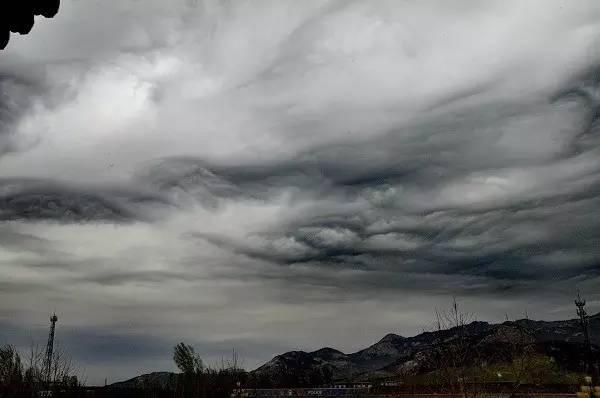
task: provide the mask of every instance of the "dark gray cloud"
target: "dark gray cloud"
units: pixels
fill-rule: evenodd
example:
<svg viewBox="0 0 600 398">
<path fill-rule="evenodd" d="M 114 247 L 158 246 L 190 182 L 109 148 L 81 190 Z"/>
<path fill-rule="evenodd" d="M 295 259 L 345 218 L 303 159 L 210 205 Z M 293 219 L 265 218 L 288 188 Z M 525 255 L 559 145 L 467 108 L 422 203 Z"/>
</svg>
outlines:
<svg viewBox="0 0 600 398">
<path fill-rule="evenodd" d="M 44 220 L 62 222 L 126 222 L 146 219 L 143 206 L 169 206 L 168 200 L 157 193 L 145 193 L 140 191 L 109 189 L 103 191 L 97 188 L 87 189 L 80 187 L 64 185 L 53 181 L 39 181 L 10 179 L 0 181 L 0 219 L 4 221 L 18 220 L 23 221 L 29 220 L 34 221 Z"/>
<path fill-rule="evenodd" d="M 358 288 L 386 285 L 393 273 L 413 275 L 405 284 L 392 279 L 391 287 L 420 291 L 431 282 L 418 275 L 435 275 L 439 278 L 459 276 L 481 278 L 486 281 L 481 293 L 516 287 L 527 281 L 527 289 L 545 289 L 549 282 L 567 281 L 577 276 L 597 277 L 600 256 L 596 243 L 600 225 L 591 215 L 599 211 L 600 168 L 595 160 L 599 148 L 594 144 L 597 103 L 591 96 L 599 83 L 592 75 L 574 81 L 532 108 L 544 115 L 578 115 L 569 126 L 546 126 L 547 129 L 567 129 L 565 139 L 551 156 L 514 158 L 489 151 L 511 123 L 525 121 L 525 127 L 536 127 L 530 108 L 518 109 L 517 104 L 493 107 L 489 105 L 464 111 L 459 117 L 451 112 L 442 114 L 439 121 L 428 121 L 410 128 L 428 131 L 426 135 L 418 134 L 412 142 L 403 142 L 396 130 L 373 140 L 319 148 L 282 163 L 258 163 L 228 167 L 202 165 L 203 172 L 208 168 L 249 197 L 265 197 L 287 191 L 300 200 L 317 197 L 328 203 L 308 207 L 271 229 L 258 233 L 258 239 L 236 239 L 209 233 L 196 235 L 226 250 L 282 265 L 307 264 L 313 267 L 359 269 L 380 272 L 379 284 L 361 275 Z M 474 175 L 506 175 L 523 173 L 523 188 L 510 191 L 464 201 L 444 197 L 444 186 Z M 485 187 L 485 179 L 482 184 L 464 184 L 457 196 Z M 456 285 L 440 283 L 436 288 L 447 293 L 457 289 Z M 345 208 L 338 203 L 356 202 L 354 208 Z M 544 141 L 531 145 L 548 145 Z M 469 290 L 467 284 L 458 290 Z"/>
<path fill-rule="evenodd" d="M 176 202 L 182 204 L 198 202 L 205 206 L 214 207 L 218 205 L 220 199 L 240 197 L 245 193 L 238 186 L 207 168 L 200 159 L 182 158 L 169 158 L 158 162 L 147 169 L 139 172 L 136 178 L 139 184 L 145 185 L 172 198 Z"/>
</svg>

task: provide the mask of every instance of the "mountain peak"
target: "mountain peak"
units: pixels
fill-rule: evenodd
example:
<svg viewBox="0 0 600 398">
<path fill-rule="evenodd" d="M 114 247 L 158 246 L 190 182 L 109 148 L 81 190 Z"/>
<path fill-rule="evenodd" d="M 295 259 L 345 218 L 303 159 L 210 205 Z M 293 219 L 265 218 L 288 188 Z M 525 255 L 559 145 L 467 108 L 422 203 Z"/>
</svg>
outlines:
<svg viewBox="0 0 600 398">
<path fill-rule="evenodd" d="M 325 347 L 318 350 L 311 352 L 311 354 L 316 355 L 322 356 L 325 355 L 345 355 L 344 353 L 340 351 L 330 347 Z"/>
<path fill-rule="evenodd" d="M 395 342 L 400 341 L 405 339 L 405 337 L 392 333 L 390 333 L 386 335 L 378 342 L 380 343 L 391 342 Z"/>
</svg>

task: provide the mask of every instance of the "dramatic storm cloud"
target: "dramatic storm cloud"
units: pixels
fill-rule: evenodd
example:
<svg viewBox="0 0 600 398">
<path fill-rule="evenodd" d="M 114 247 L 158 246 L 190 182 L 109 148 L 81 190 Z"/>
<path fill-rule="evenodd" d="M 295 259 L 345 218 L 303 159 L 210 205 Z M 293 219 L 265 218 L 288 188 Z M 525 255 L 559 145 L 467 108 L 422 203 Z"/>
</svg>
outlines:
<svg viewBox="0 0 600 398">
<path fill-rule="evenodd" d="M 121 380 L 146 371 L 171 370 L 170 347 L 182 340 L 195 345 L 209 364 L 236 349 L 249 369 L 283 351 L 331 346 L 347 351 L 363 347 L 390 332 L 410 335 L 431 324 L 432 313 L 455 295 L 482 320 L 528 316 L 549 319 L 573 317 L 571 298 L 581 288 L 594 312 L 600 303 L 600 7 L 599 1 L 387 1 L 63 0 L 60 11 L 53 20 L 38 19 L 29 36 L 14 36 L 0 56 L 0 339 L 20 345 L 44 341 L 49 313 L 58 311 L 57 338 L 74 356 L 91 383 Z"/>
</svg>

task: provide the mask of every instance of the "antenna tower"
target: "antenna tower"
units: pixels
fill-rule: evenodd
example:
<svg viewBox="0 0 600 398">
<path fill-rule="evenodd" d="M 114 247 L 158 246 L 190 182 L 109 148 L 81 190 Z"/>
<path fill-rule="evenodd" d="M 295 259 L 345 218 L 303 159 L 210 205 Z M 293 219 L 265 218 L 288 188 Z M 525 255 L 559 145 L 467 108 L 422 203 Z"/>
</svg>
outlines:
<svg viewBox="0 0 600 398">
<path fill-rule="evenodd" d="M 579 290 L 577 296 L 574 302 L 577 308 L 577 314 L 579 317 L 584 339 L 584 343 L 586 348 L 586 370 L 584 371 L 591 373 L 592 381 L 594 385 L 597 381 L 597 370 L 593 360 L 593 356 L 592 351 L 591 344 L 589 336 L 589 318 L 587 313 L 585 309 L 586 300 L 581 298 Z"/>
<path fill-rule="evenodd" d="M 47 383 L 51 383 L 51 370 L 53 354 L 54 341 L 56 322 L 59 320 L 55 313 L 50 319 L 51 324 L 49 334 L 46 351 L 45 365 L 45 374 Z"/>
</svg>

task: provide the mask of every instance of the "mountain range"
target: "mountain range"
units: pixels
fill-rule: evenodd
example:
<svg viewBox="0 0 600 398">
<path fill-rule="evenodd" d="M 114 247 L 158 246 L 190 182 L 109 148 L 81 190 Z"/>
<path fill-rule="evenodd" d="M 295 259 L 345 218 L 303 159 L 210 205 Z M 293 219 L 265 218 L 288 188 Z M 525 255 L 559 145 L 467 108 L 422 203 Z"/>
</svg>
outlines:
<svg viewBox="0 0 600 398">
<path fill-rule="evenodd" d="M 562 369 L 574 371 L 579 371 L 585 359 L 586 349 L 580 321 L 576 319 L 557 321 L 537 321 L 525 319 L 494 324 L 477 321 L 458 327 L 422 333 L 412 337 L 405 337 L 395 334 L 389 334 L 371 346 L 356 352 L 347 354 L 333 348 L 326 347 L 312 352 L 292 351 L 281 354 L 248 374 L 256 383 L 271 386 L 291 384 L 302 385 L 317 385 L 326 382 L 359 381 L 392 378 L 400 374 L 417 374 L 435 370 L 435 364 L 431 359 L 436 347 L 454 344 L 460 339 L 466 343 L 473 354 L 483 355 L 491 361 L 501 361 L 505 356 L 507 346 L 514 345 L 520 341 L 532 348 L 535 353 L 545 356 Z M 589 317 L 590 339 L 593 351 L 597 354 L 600 350 L 600 313 Z M 122 387 L 134 385 L 139 386 L 145 379 L 159 377 L 168 378 L 170 373 L 155 373 L 154 376 L 144 375 L 118 384 Z"/>
</svg>

